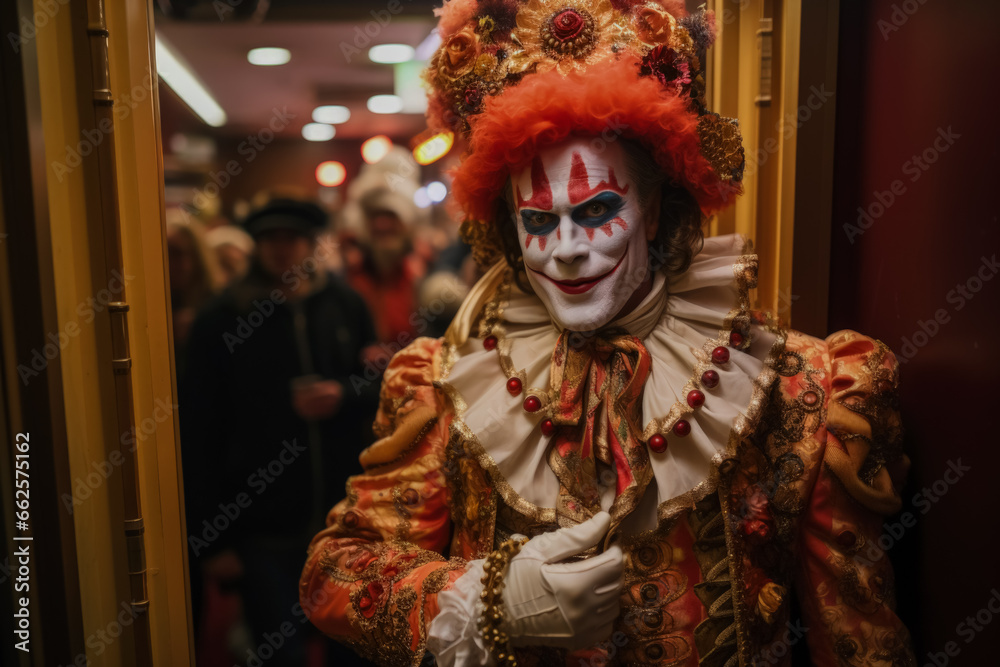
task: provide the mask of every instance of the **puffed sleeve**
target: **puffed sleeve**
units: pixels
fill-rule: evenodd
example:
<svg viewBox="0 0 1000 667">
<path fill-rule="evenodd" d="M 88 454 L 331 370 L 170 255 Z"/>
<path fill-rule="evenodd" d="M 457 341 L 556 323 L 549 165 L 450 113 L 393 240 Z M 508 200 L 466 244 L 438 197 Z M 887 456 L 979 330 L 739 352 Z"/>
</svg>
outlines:
<svg viewBox="0 0 1000 667">
<path fill-rule="evenodd" d="M 384 375 L 375 430 L 381 437 L 359 457 L 365 472 L 347 480 L 347 497 L 328 513 L 327 527 L 312 540 L 300 584 L 300 603 L 305 614 L 322 631 L 380 665 L 419 665 L 424 653 L 428 627 L 438 611 L 437 594 L 448 587 L 465 572 L 464 560 L 443 558 L 451 530 L 446 484 L 443 472 L 448 429 L 446 410 L 432 384 L 441 351 L 441 341 L 421 338 L 394 356 Z"/>
<path fill-rule="evenodd" d="M 806 625 L 815 630 L 808 635 L 814 665 L 915 665 L 908 633 L 895 612 L 893 571 L 884 550 L 889 545 L 883 537 L 883 522 L 902 507 L 898 492 L 909 461 L 901 451 L 901 429 L 897 401 L 898 365 L 892 352 L 881 342 L 852 331 L 842 331 L 828 337 L 830 391 L 825 423 L 826 441 L 818 478 L 811 493 L 803 528 L 802 590 L 801 601 Z"/>
</svg>

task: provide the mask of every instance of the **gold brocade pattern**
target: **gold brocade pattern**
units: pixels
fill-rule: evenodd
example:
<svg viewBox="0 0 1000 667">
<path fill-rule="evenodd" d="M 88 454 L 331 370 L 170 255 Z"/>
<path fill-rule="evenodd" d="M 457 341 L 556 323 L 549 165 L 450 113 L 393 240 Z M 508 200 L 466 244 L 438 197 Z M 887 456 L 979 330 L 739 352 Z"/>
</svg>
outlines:
<svg viewBox="0 0 1000 667">
<path fill-rule="evenodd" d="M 838 440 L 827 428 L 831 410 L 849 413 L 861 435 L 881 428 L 841 404 L 867 405 L 873 422 L 880 420 L 870 392 L 894 390 L 883 381 L 896 378 L 894 360 L 875 341 L 851 332 L 834 335 L 826 342 L 791 332 L 770 367 L 776 379 L 766 390 L 761 413 L 745 423 L 749 431 L 734 440 L 713 478 L 719 493 L 708 492 L 646 532 L 618 539 L 627 560 L 621 615 L 609 640 L 575 653 L 532 648 L 518 651 L 518 661 L 528 666 L 602 664 L 611 667 L 681 664 L 720 667 L 760 664 L 788 664 L 788 650 L 802 638 L 787 635 L 793 625 L 809 627 L 809 646 L 816 664 L 914 666 L 908 634 L 893 612 L 893 581 L 890 563 L 877 549 L 881 520 L 855 500 L 826 463 L 831 454 L 864 444 L 843 430 Z M 531 536 L 556 528 L 555 515 L 539 521 L 538 507 L 528 507 L 530 516 L 505 501 L 476 449 L 475 435 L 453 427 L 447 440 L 443 426 L 426 433 L 416 455 L 354 482 L 353 497 L 332 512 L 328 530 L 312 545 L 310 562 L 318 564 L 304 580 L 303 600 L 322 592 L 331 603 L 311 617 L 322 629 L 384 665 L 414 665 L 425 648 L 425 630 L 435 607 L 434 595 L 460 576 L 463 559 L 443 560 L 450 531 L 453 557 L 479 557 L 515 532 Z M 437 367 L 444 366 L 449 351 L 434 341 L 423 348 Z M 440 477 L 414 495 L 413 481 L 430 473 Z M 438 395 L 442 420 L 458 414 Z M 792 615 L 793 584 L 802 616 Z M 899 461 L 888 458 L 879 474 L 895 467 Z M 419 386 L 416 394 L 430 401 L 428 386 Z M 397 538 L 408 531 L 417 545 Z M 892 396 L 876 399 L 892 406 Z"/>
<path fill-rule="evenodd" d="M 745 155 L 737 119 L 725 118 L 713 113 L 709 113 L 699 117 L 698 124 L 698 132 L 701 143 L 702 153 L 712 166 L 716 173 L 723 182 L 741 180 L 745 163 Z"/>
<path fill-rule="evenodd" d="M 489 482 L 477 456 L 469 450 L 468 444 L 459 431 L 453 428 L 448 441 L 444 471 L 449 490 L 448 501 L 455 527 L 451 548 L 452 555 L 459 555 L 467 559 L 482 558 L 494 549 L 494 537 L 498 500 L 494 488 Z"/>
<path fill-rule="evenodd" d="M 700 570 L 691 550 L 692 534 L 682 516 L 662 522 L 656 528 L 619 540 L 625 556 L 624 583 L 620 600 L 621 613 L 610 638 L 588 649 L 566 655 L 563 651 L 533 647 L 518 648 L 518 661 L 523 664 L 544 667 L 555 665 L 596 664 L 611 666 L 654 667 L 688 664 L 697 655 L 693 632 L 701 613 L 701 602 L 691 591 L 700 585 Z M 559 527 L 539 523 L 500 502 L 498 507 L 495 539 L 498 544 L 516 534 L 531 537 Z"/>
<path fill-rule="evenodd" d="M 379 664 L 418 665 L 425 648 L 427 620 L 423 616 L 427 596 L 438 593 L 448 581 L 449 572 L 465 567 L 465 562 L 459 559 L 444 560 L 439 554 L 419 549 L 414 545 L 399 540 L 354 547 L 347 556 L 340 554 L 335 559 L 326 554 L 320 559 L 320 567 L 331 579 L 350 587 L 351 620 L 357 636 L 339 638 L 361 655 Z M 426 576 L 420 586 L 409 584 L 396 587 L 413 570 L 438 561 L 443 565 Z M 419 634 L 416 652 L 412 649 L 414 637 L 409 615 L 416 608 Z"/>
</svg>

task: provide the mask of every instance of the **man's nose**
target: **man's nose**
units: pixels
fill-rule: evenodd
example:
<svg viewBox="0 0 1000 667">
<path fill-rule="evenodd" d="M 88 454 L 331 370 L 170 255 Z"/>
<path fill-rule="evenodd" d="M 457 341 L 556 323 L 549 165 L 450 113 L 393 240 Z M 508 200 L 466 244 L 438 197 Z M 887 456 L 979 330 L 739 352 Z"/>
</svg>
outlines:
<svg viewBox="0 0 1000 667">
<path fill-rule="evenodd" d="M 569 264 L 586 256 L 588 250 L 583 231 L 567 214 L 560 218 L 559 224 L 554 233 L 556 243 L 552 256 L 559 261 Z"/>
</svg>

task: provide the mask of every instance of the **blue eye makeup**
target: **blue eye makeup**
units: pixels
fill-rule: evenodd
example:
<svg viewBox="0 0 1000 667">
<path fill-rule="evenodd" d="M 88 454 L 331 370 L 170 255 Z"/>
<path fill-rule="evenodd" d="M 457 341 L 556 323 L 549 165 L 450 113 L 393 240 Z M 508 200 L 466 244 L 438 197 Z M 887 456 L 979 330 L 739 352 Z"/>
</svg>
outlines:
<svg viewBox="0 0 1000 667">
<path fill-rule="evenodd" d="M 587 228 L 598 228 L 616 217 L 624 206 L 624 199 L 614 192 L 606 191 L 598 194 L 575 208 L 572 212 L 571 217 L 578 224 Z"/>
<path fill-rule="evenodd" d="M 524 208 L 521 212 L 521 217 L 526 233 L 533 235 L 542 236 L 549 234 L 558 226 L 559 218 L 553 213 Z"/>
<path fill-rule="evenodd" d="M 586 228 L 598 228 L 605 224 L 618 215 L 625 203 L 621 196 L 613 192 L 606 191 L 598 194 L 573 209 L 570 216 L 576 224 Z M 552 232 L 558 226 L 559 217 L 554 213 L 530 209 L 522 209 L 520 213 L 522 222 L 526 233 L 537 236 L 544 236 Z"/>
</svg>

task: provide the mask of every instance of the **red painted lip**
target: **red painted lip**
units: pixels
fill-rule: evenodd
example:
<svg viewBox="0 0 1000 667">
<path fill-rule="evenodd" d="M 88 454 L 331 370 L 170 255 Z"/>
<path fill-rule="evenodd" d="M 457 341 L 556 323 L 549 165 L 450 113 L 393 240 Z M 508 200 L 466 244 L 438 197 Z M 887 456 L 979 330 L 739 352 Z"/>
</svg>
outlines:
<svg viewBox="0 0 1000 667">
<path fill-rule="evenodd" d="M 575 295 L 584 293 L 590 290 L 598 283 L 616 271 L 619 267 L 627 254 L 627 247 L 626 251 L 619 260 L 617 264 L 609 271 L 599 276 L 591 278 L 582 278 L 560 281 L 552 278 L 543 273 L 531 269 L 535 274 L 541 276 L 555 285 L 561 290 L 566 293 Z"/>
</svg>

